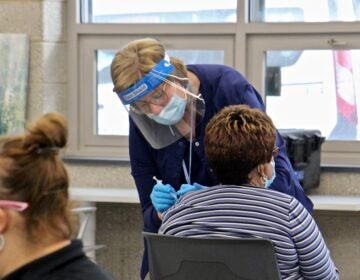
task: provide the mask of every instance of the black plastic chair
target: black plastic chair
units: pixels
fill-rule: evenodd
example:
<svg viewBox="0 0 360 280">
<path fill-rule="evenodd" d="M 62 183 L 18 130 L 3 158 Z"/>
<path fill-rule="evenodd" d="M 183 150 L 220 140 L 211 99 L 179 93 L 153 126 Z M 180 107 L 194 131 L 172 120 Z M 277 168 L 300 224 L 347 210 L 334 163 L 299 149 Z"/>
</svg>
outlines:
<svg viewBox="0 0 360 280">
<path fill-rule="evenodd" d="M 277 280 L 281 279 L 280 273 L 278 268 L 273 242 L 267 239 L 255 238 L 212 238 L 182 237 L 156 234 L 143 232 L 143 235 L 146 240 L 148 253 L 150 276 L 150 280 L 240 280 Z"/>
</svg>

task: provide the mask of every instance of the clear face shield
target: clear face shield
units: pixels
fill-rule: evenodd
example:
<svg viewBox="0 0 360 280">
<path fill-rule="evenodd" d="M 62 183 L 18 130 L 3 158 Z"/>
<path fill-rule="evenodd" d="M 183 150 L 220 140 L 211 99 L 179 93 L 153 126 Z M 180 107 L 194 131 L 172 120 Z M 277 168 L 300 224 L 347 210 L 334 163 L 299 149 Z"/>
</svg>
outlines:
<svg viewBox="0 0 360 280">
<path fill-rule="evenodd" d="M 117 93 L 120 99 L 138 128 L 152 147 L 156 149 L 161 149 L 173 143 L 183 137 L 192 138 L 195 132 L 195 122 L 203 118 L 205 107 L 204 101 L 201 96 L 191 92 L 191 88 L 187 78 L 177 73 L 175 67 L 166 59 L 159 62 L 151 71 L 129 88 L 121 92 Z"/>
</svg>

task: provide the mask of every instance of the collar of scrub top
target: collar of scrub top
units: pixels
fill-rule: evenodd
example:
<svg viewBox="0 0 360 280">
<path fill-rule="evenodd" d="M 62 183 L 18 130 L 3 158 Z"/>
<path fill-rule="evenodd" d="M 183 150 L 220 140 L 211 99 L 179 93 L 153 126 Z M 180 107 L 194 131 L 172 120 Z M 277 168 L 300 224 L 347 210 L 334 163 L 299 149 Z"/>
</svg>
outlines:
<svg viewBox="0 0 360 280">
<path fill-rule="evenodd" d="M 124 105 L 128 105 L 134 103 L 148 94 L 154 89 L 164 82 L 168 75 L 173 71 L 174 67 L 169 61 L 166 55 L 165 59 L 161 60 L 154 68 L 140 80 L 133 85 L 127 89 L 121 92 L 116 92 L 121 101 Z"/>
</svg>

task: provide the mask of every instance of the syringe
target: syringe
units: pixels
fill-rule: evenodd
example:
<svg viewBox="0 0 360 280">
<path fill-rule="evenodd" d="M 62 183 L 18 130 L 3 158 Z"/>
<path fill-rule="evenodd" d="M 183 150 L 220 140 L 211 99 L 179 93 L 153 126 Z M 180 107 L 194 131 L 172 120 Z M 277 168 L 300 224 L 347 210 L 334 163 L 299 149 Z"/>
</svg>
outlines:
<svg viewBox="0 0 360 280">
<path fill-rule="evenodd" d="M 153 176 L 153 179 L 158 183 L 162 184 L 162 180 L 157 178 L 156 176 Z"/>
<path fill-rule="evenodd" d="M 170 194 L 175 200 L 176 202 L 178 198 L 176 192 L 171 192 Z M 153 179 L 158 183 L 162 184 L 162 180 L 157 178 L 156 176 L 153 176 Z"/>
</svg>

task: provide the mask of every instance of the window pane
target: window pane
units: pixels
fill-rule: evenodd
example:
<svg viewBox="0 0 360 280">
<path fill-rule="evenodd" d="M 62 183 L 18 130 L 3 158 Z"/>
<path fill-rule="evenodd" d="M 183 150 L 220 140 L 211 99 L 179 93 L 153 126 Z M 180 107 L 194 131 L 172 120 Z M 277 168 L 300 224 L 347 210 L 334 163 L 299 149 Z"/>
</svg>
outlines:
<svg viewBox="0 0 360 280">
<path fill-rule="evenodd" d="M 113 85 L 111 77 L 110 66 L 113 58 L 115 54 L 115 50 L 98 50 L 97 53 L 97 133 L 99 135 L 128 135 L 128 122 L 127 120 L 128 114 L 118 97 L 113 91 Z"/>
<path fill-rule="evenodd" d="M 124 136 L 128 135 L 128 114 L 118 97 L 113 91 L 113 86 L 110 71 L 110 66 L 116 51 L 114 50 L 98 50 L 97 53 L 97 128 L 96 130 L 98 135 L 119 135 Z M 220 64 L 224 64 L 224 51 L 220 50 L 168 50 L 169 56 L 177 57 L 183 60 L 187 64 L 202 63 L 211 64 L 209 63 Z"/>
<path fill-rule="evenodd" d="M 151 1 L 145 0 L 134 0 L 130 1 L 112 0 L 87 0 L 82 2 L 82 22 L 87 23 L 164 23 L 207 23 L 236 22 L 237 0 L 199 0 L 195 1 L 191 0 L 176 0 L 171 1 L 165 0 L 155 0 Z"/>
<path fill-rule="evenodd" d="M 167 53 L 171 56 L 176 57 L 182 60 L 187 64 L 194 64 L 198 63 L 207 64 L 223 64 L 224 62 L 224 51 L 214 50 L 168 50 Z"/>
<path fill-rule="evenodd" d="M 256 22 L 319 22 L 342 21 L 360 21 L 360 0 L 256 0 L 250 1 L 251 9 L 251 21 Z"/>
<path fill-rule="evenodd" d="M 319 129 L 328 140 L 360 140 L 359 118 L 360 114 L 360 50 L 311 50 L 297 51 L 287 50 L 285 51 L 267 51 L 266 56 L 266 76 L 265 87 L 267 112 L 273 119 L 277 127 L 283 129 Z"/>
</svg>

